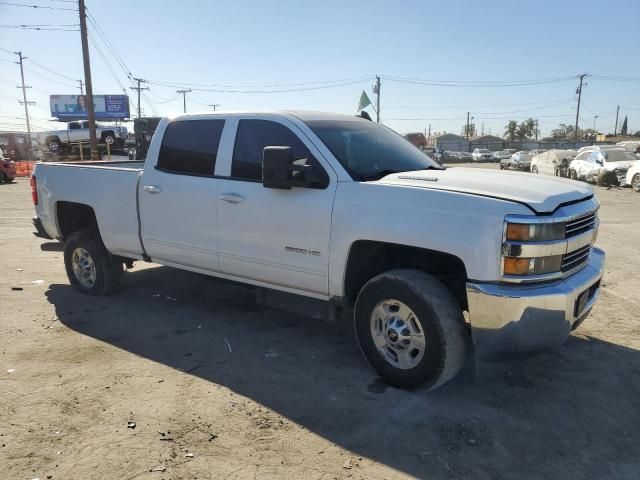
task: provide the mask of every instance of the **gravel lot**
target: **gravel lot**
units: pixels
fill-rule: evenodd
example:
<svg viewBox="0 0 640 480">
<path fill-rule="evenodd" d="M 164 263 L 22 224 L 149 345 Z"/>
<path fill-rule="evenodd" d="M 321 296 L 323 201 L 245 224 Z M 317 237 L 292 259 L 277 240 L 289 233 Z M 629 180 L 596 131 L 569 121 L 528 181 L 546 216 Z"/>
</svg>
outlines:
<svg viewBox="0 0 640 480">
<path fill-rule="evenodd" d="M 183 479 L 284 478 L 331 479 L 443 478 L 494 479 L 640 478 L 640 296 L 640 196 L 630 190 L 596 189 L 602 203 L 598 245 L 607 251 L 607 271 L 602 295 L 592 314 L 562 347 L 533 357 L 477 366 L 477 374 L 469 367 L 458 378 L 435 392 L 397 390 L 379 382 L 360 354 L 348 318 L 329 324 L 322 317 L 322 304 L 271 292 L 266 306 L 255 306 L 250 288 L 164 267 L 139 263 L 126 276 L 124 291 L 108 298 L 93 298 L 77 293 L 68 285 L 59 245 L 34 238 L 29 220 L 33 213 L 28 182 L 21 178 L 13 185 L 0 185 L 0 339 L 0 479 Z"/>
</svg>

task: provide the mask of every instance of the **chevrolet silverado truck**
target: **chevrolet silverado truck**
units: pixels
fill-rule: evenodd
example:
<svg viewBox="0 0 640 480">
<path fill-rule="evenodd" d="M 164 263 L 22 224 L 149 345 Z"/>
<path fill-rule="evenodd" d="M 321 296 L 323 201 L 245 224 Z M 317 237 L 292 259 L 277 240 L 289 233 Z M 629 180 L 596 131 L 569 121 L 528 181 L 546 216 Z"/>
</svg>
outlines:
<svg viewBox="0 0 640 480">
<path fill-rule="evenodd" d="M 115 292 L 127 266 L 140 260 L 320 299 L 341 307 L 352 306 L 356 336 L 363 354 L 376 371 L 391 384 L 406 388 L 422 385 L 432 389 L 453 378 L 463 365 L 468 345 L 478 353 L 537 351 L 562 344 L 590 312 L 599 294 L 605 254 L 593 246 L 597 234 L 599 202 L 589 185 L 555 177 L 465 168 L 443 168 L 390 129 L 358 117 L 310 112 L 188 114 L 160 120 L 145 162 L 38 163 L 31 179 L 37 235 L 64 241 L 64 261 L 70 284 L 82 293 L 103 296 Z"/>
<path fill-rule="evenodd" d="M 55 153 L 74 144 L 81 142 L 86 144 L 90 141 L 89 126 L 89 121 L 74 121 L 69 122 L 65 130 L 49 131 L 40 133 L 40 138 L 44 139 L 44 143 L 51 152 Z M 112 148 L 122 147 L 128 136 L 127 128 L 120 126 L 105 126 L 96 124 L 96 135 L 99 142 L 112 145 Z"/>
</svg>

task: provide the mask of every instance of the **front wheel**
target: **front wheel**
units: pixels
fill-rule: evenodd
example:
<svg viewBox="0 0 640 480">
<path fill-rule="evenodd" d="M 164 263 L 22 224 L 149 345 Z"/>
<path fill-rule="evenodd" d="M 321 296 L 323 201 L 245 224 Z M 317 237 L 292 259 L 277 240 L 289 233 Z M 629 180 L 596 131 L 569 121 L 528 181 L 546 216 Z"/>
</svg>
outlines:
<svg viewBox="0 0 640 480">
<path fill-rule="evenodd" d="M 640 193 L 640 174 L 636 174 L 632 179 L 631 184 L 632 189 L 636 192 Z"/>
<path fill-rule="evenodd" d="M 418 270 L 400 269 L 380 274 L 367 282 L 358 295 L 354 317 L 355 329 L 359 345 L 365 357 L 382 378 L 392 385 L 402 388 L 413 388 L 423 384 L 430 389 L 434 389 L 452 379 L 463 366 L 466 351 L 467 335 L 461 309 L 450 291 L 434 277 Z"/>
<path fill-rule="evenodd" d="M 572 169 L 571 171 L 570 169 L 570 178 L 577 181 L 578 179 L 577 173 L 576 170 Z"/>
<path fill-rule="evenodd" d="M 65 240 L 64 251 L 64 260 L 67 275 L 71 285 L 80 292 L 91 295 L 109 295 L 117 289 L 123 273 L 123 263 L 108 252 L 97 232 L 90 230 L 82 230 L 73 233 Z"/>
<path fill-rule="evenodd" d="M 536 166 L 532 166 L 531 168 L 531 172 L 535 174 L 538 174 L 538 168 Z"/>
</svg>

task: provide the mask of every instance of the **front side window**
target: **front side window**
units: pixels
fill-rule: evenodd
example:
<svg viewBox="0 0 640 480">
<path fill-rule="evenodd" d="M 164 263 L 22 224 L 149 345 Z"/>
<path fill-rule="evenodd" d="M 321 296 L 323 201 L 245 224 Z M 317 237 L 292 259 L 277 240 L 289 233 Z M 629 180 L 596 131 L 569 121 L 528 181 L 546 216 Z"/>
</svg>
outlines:
<svg viewBox="0 0 640 480">
<path fill-rule="evenodd" d="M 310 129 L 316 134 L 332 153 L 354 180 L 361 181 L 376 180 L 393 173 L 431 169 L 443 169 L 438 164 L 398 134 L 387 128 L 366 120 L 354 119 L 352 120 L 314 120 L 305 122 Z"/>
<path fill-rule="evenodd" d="M 219 143 L 224 125 L 225 120 L 187 120 L 174 122 L 168 125 L 163 138 L 158 160 L 157 169 L 171 173 L 190 175 L 213 175 Z"/>
<path fill-rule="evenodd" d="M 80 129 L 80 123 L 74 122 L 70 123 L 69 124 L 69 129 Z"/>
<path fill-rule="evenodd" d="M 328 177 L 325 171 L 297 135 L 284 125 L 273 121 L 265 120 L 251 120 L 247 119 L 239 121 L 232 160 L 231 177 L 238 180 L 262 181 L 262 164 L 264 148 L 268 146 L 287 146 L 291 147 L 295 165 L 311 165 L 311 183 L 319 187 L 328 183 Z"/>
</svg>

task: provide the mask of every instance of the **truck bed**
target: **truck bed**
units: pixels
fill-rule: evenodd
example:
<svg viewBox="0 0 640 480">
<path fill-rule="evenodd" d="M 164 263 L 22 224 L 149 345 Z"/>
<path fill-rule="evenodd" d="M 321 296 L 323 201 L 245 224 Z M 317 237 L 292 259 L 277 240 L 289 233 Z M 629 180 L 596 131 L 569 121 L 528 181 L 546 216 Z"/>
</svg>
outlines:
<svg viewBox="0 0 640 480">
<path fill-rule="evenodd" d="M 89 206 L 94 210 L 103 241 L 108 250 L 115 254 L 137 258 L 141 257 L 142 249 L 138 234 L 139 229 L 137 203 L 138 185 L 144 162 L 136 161 L 85 161 L 81 162 L 45 162 L 36 164 L 33 174 L 37 180 L 39 195 L 38 213 L 44 227 L 48 234 L 57 239 L 63 235 L 58 229 L 57 213 L 60 202 L 75 203 Z"/>
</svg>

